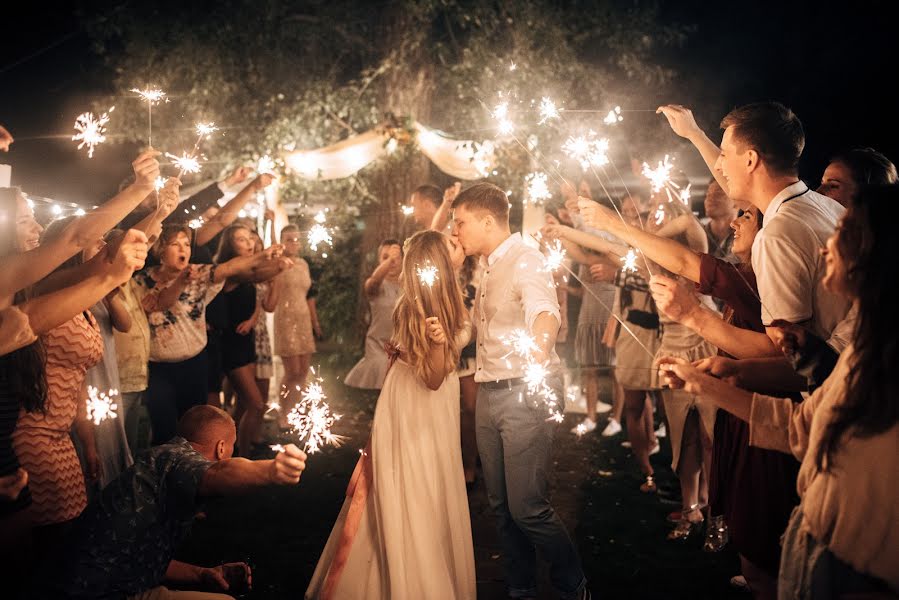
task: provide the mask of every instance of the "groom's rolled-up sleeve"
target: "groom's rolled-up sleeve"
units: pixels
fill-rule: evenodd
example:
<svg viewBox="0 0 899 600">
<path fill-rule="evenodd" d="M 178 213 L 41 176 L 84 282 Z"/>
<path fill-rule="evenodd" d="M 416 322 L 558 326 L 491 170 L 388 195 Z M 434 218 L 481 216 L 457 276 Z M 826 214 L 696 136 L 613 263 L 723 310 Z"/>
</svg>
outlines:
<svg viewBox="0 0 899 600">
<path fill-rule="evenodd" d="M 546 270 L 543 257 L 537 250 L 523 254 L 517 266 L 516 277 L 525 318 L 526 325 L 529 331 L 533 331 L 535 322 L 540 314 L 547 312 L 555 317 L 559 326 L 561 322 L 561 313 L 555 286 L 551 273 Z"/>
</svg>

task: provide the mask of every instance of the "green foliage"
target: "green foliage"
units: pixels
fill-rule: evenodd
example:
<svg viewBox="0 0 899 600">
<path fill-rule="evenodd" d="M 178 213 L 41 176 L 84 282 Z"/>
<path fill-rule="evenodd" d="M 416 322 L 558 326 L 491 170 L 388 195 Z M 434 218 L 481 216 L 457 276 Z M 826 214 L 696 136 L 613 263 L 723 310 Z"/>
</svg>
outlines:
<svg viewBox="0 0 899 600">
<path fill-rule="evenodd" d="M 660 64 L 661 51 L 683 41 L 688 27 L 661 22 L 654 4 L 606 0 L 512 0 L 505 2 L 466 0 L 395 0 L 377 6 L 357 0 L 317 0 L 300 4 L 275 0 L 176 2 L 166 0 L 110 10 L 104 1 L 83 10 L 98 51 L 115 66 L 121 91 L 151 83 L 169 92 L 172 102 L 153 108 L 154 145 L 173 152 L 193 146 L 193 123 L 212 120 L 224 129 L 202 147 L 210 160 L 203 172 L 207 177 L 239 161 L 254 160 L 265 154 L 277 157 L 285 150 L 322 147 L 384 123 L 389 111 L 401 121 L 409 116 L 460 138 L 478 141 L 496 138 L 496 124 L 490 113 L 500 97 L 509 101 L 515 136 L 496 139 L 498 166 L 489 179 L 512 192 L 510 199 L 519 211 L 524 175 L 538 169 L 547 171 L 553 180 L 582 173 L 559 150 L 567 136 L 590 129 L 603 132 L 602 116 L 614 106 L 646 108 L 674 74 Z M 359 316 L 358 290 L 373 239 L 396 232 L 401 220 L 379 221 L 387 230 L 361 235 L 355 224 L 361 218 L 371 226 L 370 214 L 396 210 L 397 196 L 409 193 L 422 158 L 412 145 L 342 181 L 310 181 L 285 173 L 282 201 L 295 207 L 323 203 L 332 207 L 332 220 L 342 224 L 319 282 L 321 312 L 344 324 L 349 314 Z M 615 159 L 626 165 L 632 155 L 642 156 L 653 147 L 661 128 L 630 128 L 628 119 L 609 134 Z M 139 140 L 147 137 L 146 107 L 138 99 L 117 100 L 115 131 Z M 534 103 L 547 95 L 568 111 L 560 120 L 538 126 Z M 441 184 L 449 181 L 431 168 L 431 179 Z M 411 187 L 397 191 L 397 183 L 403 175 Z M 340 335 L 349 335 L 351 328 L 340 325 Z"/>
</svg>

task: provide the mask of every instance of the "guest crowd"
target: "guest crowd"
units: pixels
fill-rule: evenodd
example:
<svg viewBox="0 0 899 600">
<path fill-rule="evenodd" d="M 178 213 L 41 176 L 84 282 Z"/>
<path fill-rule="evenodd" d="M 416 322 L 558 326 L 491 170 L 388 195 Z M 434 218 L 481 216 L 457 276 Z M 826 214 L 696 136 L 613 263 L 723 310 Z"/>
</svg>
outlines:
<svg viewBox="0 0 899 600">
<path fill-rule="evenodd" d="M 779 103 L 757 103 L 735 109 L 723 118 L 720 146 L 698 127 L 690 110 L 673 104 L 659 108 L 675 133 L 691 142 L 711 170 L 701 218 L 665 188 L 600 199 L 586 183 L 561 185 L 558 197 L 547 202 L 539 241 L 545 252 L 558 239 L 568 256 L 554 275 L 562 320 L 555 348 L 563 363 L 569 402 L 583 402 L 586 414 L 573 433 L 627 439 L 645 494 L 661 494 L 652 457 L 669 442 L 681 508 L 670 514 L 669 544 L 704 536 L 704 549 L 715 553 L 729 544 L 740 556 L 740 570 L 731 581 L 760 598 L 896 597 L 899 585 L 899 386 L 890 371 L 899 364 L 898 238 L 892 230 L 892 209 L 899 204 L 896 166 L 873 148 L 852 148 L 833 156 L 815 190 L 797 176 L 806 136 L 797 115 Z M 242 168 L 182 202 L 177 178 L 157 190 L 158 152 L 146 150 L 133 161 L 134 178 L 94 211 L 40 225 L 25 194 L 15 188 L 0 189 L 0 559 L 9 598 L 192 598 L 173 589 L 201 587 L 231 594 L 250 585 L 252 573 L 242 562 L 207 569 L 172 560 L 204 498 L 274 483 L 296 484 L 305 466 L 303 451 L 289 445 L 272 460 L 247 461 L 263 439 L 276 355 L 285 369 L 277 388 L 284 407 L 304 384 L 321 331 L 310 267 L 302 258 L 301 229 L 291 224 L 275 232 L 271 213 L 262 221 L 268 232 L 238 215 L 274 178 Z M 394 335 L 394 307 L 401 292 L 404 242 L 384 238 L 363 289 L 370 310 L 363 357 L 344 378 L 350 387 L 380 390 L 391 363 L 387 348 Z M 465 483 L 478 483 L 476 336 L 459 358 L 461 449 Z M 418 227 L 455 235 L 453 204 L 462 189 L 457 184 L 444 190 L 427 184 L 412 191 L 413 218 Z M 458 274 L 467 309 L 472 308 L 488 257 L 467 257 Z M 89 388 L 117 393 L 119 416 L 96 423 L 89 416 Z M 14 138 L 0 126 L 0 149 L 8 150 Z M 137 425 L 142 411 L 149 415 L 150 431 Z M 612 405 L 600 401 L 602 389 L 611 391 Z M 220 206 L 227 190 L 238 192 Z"/>
</svg>

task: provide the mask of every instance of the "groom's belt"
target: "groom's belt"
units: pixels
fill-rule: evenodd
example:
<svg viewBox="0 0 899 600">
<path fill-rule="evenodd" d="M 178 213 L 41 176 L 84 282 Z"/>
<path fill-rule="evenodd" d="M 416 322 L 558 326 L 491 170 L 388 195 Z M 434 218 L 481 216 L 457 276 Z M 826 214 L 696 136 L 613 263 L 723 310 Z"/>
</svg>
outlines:
<svg viewBox="0 0 899 600">
<path fill-rule="evenodd" d="M 511 388 L 527 384 L 525 377 L 518 377 L 514 378 L 504 379 L 479 383 L 479 386 L 485 389 L 490 390 L 513 389 Z M 552 372 L 547 375 L 547 380 L 561 379 L 561 373 Z"/>
</svg>

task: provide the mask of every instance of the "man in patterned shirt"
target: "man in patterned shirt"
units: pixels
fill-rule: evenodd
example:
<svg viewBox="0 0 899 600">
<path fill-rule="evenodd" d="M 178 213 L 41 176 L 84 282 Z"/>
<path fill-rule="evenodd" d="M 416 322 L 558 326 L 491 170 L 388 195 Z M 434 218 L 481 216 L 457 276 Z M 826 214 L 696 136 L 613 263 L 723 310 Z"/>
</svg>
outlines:
<svg viewBox="0 0 899 600">
<path fill-rule="evenodd" d="M 269 484 L 296 485 L 305 467 L 306 454 L 291 444 L 272 460 L 252 461 L 241 458 L 231 458 L 236 437 L 235 423 L 227 413 L 213 406 L 201 405 L 189 409 L 178 423 L 177 435 L 167 443 L 152 448 L 135 459 L 135 464 L 110 483 L 76 521 L 65 543 L 60 546 L 62 555 L 41 571 L 40 591 L 31 597 L 46 598 L 68 598 L 164 600 L 224 600 L 231 596 L 210 593 L 172 592 L 164 584 L 211 587 L 217 591 L 250 585 L 250 568 L 242 562 L 205 569 L 172 559 L 179 545 L 188 535 L 202 499 L 210 496 L 236 494 Z"/>
</svg>

